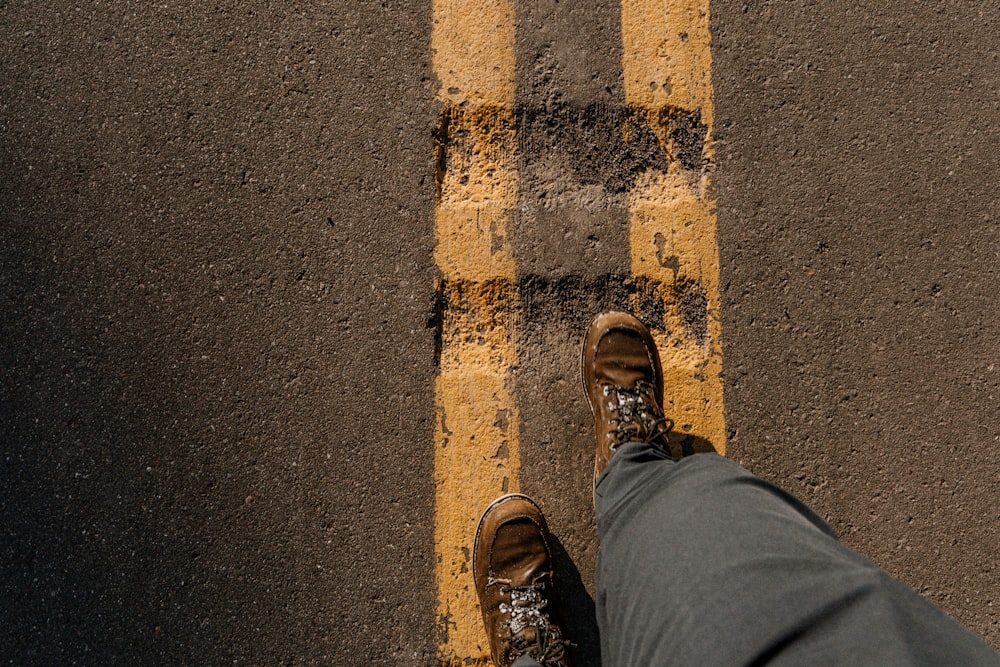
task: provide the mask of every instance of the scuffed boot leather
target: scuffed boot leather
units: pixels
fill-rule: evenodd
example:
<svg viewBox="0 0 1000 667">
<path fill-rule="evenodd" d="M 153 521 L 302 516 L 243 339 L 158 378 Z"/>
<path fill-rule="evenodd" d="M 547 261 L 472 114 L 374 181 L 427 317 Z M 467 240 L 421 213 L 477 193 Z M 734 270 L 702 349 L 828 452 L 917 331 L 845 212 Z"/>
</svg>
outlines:
<svg viewBox="0 0 1000 667">
<path fill-rule="evenodd" d="M 568 643 L 564 638 L 559 623 L 557 603 L 553 588 L 552 554 L 548 542 L 549 532 L 539 508 L 527 496 L 511 494 L 499 498 L 487 508 L 480 521 L 475 540 L 473 564 L 473 574 L 494 663 L 499 667 L 508 667 L 519 657 L 527 653 L 545 667 L 569 667 L 570 663 L 566 650 Z"/>
<path fill-rule="evenodd" d="M 670 452 L 666 437 L 674 424 L 662 414 L 663 376 L 659 357 L 649 330 L 635 317 L 623 312 L 608 312 L 600 315 L 591 323 L 585 336 L 582 357 L 582 376 L 584 387 L 594 418 L 597 438 L 594 476 L 595 484 L 618 447 L 627 442 L 651 442 Z"/>
</svg>

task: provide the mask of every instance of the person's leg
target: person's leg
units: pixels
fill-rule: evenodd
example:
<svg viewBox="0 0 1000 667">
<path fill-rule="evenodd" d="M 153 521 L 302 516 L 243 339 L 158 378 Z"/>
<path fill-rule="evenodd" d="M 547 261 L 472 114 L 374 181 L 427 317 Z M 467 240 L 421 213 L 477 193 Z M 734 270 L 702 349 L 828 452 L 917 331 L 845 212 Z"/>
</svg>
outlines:
<svg viewBox="0 0 1000 667">
<path fill-rule="evenodd" d="M 528 654 L 524 654 L 513 663 L 511 667 L 543 667 L 535 658 Z"/>
<path fill-rule="evenodd" d="M 632 443 L 619 447 L 598 481 L 596 497 L 600 543 L 597 605 L 604 667 L 631 665 L 878 664 L 969 665 L 1000 664 L 1000 657 L 982 641 L 880 569 L 837 541 L 829 527 L 804 504 L 718 455 L 698 454 L 674 463 L 656 444 Z"/>
<path fill-rule="evenodd" d="M 595 502 L 600 540 L 597 589 L 597 612 L 605 667 L 634 665 L 893 664 L 959 665 L 1000 664 L 1000 657 L 971 633 L 859 555 L 839 543 L 828 526 L 802 503 L 722 457 L 701 453 L 676 462 L 667 455 L 670 423 L 661 413 L 663 382 L 659 359 L 649 330 L 626 313 L 605 313 L 592 322 L 583 344 L 582 377 L 596 426 Z"/>
</svg>

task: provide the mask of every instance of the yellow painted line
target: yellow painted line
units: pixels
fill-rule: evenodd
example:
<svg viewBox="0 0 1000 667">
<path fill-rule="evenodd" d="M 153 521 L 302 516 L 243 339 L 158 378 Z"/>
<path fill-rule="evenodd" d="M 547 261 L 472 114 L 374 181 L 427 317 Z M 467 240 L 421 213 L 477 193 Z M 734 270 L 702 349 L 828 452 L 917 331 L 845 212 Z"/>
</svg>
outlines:
<svg viewBox="0 0 1000 667">
<path fill-rule="evenodd" d="M 519 490 L 520 458 L 518 430 L 519 418 L 512 391 L 511 369 L 517 361 L 513 317 L 517 310 L 516 270 L 507 237 L 518 198 L 516 139 L 513 113 L 515 88 L 515 28 L 513 0 L 434 0 L 432 42 L 434 68 L 440 84 L 437 96 L 442 108 L 438 139 L 438 192 L 435 259 L 441 275 L 442 323 L 440 370 L 435 384 L 437 419 L 435 434 L 435 573 L 438 596 L 439 658 L 441 665 L 487 665 L 489 651 L 472 577 L 472 546 L 479 513 L 500 494 Z"/>
<path fill-rule="evenodd" d="M 718 251 L 715 210 L 708 185 L 710 169 L 687 169 L 676 156 L 681 151 L 671 130 L 671 122 L 679 116 L 698 119 L 706 131 L 704 157 L 711 164 L 711 135 L 713 108 L 708 0 L 622 0 L 623 69 L 626 105 L 645 117 L 672 159 L 667 172 L 653 171 L 638 179 L 629 194 L 630 245 L 633 276 L 648 285 L 664 303 L 666 332 L 654 334 L 664 367 L 666 389 L 664 398 L 666 414 L 675 420 L 678 433 L 705 439 L 720 453 L 725 453 L 725 427 L 723 393 Z"/>
</svg>

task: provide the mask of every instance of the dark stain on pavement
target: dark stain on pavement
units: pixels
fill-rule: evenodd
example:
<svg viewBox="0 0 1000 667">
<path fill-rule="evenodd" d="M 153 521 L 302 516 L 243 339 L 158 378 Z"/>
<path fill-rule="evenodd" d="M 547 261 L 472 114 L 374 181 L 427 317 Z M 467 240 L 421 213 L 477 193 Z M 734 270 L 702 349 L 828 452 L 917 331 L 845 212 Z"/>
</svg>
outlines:
<svg viewBox="0 0 1000 667">
<path fill-rule="evenodd" d="M 661 284 L 643 277 L 637 277 L 633 279 L 639 304 L 639 311 L 637 315 L 646 326 L 654 330 L 663 330 L 665 326 L 665 307 L 661 291 Z"/>
<path fill-rule="evenodd" d="M 520 317 L 526 322 L 546 321 L 563 323 L 574 329 L 582 329 L 596 313 L 611 309 L 632 312 L 638 305 L 638 317 L 653 330 L 666 331 L 665 301 L 676 301 L 680 310 L 681 322 L 687 334 L 699 342 L 706 343 L 708 338 L 707 298 L 704 289 L 696 280 L 682 276 L 672 286 L 622 273 L 607 273 L 591 278 L 575 275 L 554 277 L 532 274 L 521 277 L 516 286 L 500 278 L 480 283 L 438 280 L 426 326 L 434 331 L 434 357 L 436 366 L 440 363 L 446 328 L 454 334 L 456 318 L 470 318 L 477 326 L 459 328 L 473 338 L 484 333 L 482 328 L 499 317 L 507 317 L 509 306 L 516 297 L 520 302 Z M 489 305 L 490 312 L 482 312 L 484 303 Z"/>
<path fill-rule="evenodd" d="M 520 316 L 524 322 L 548 321 L 566 324 L 575 329 L 582 329 L 596 313 L 608 310 L 633 311 L 638 305 L 638 317 L 653 330 L 666 331 L 665 302 L 677 302 L 685 332 L 699 342 L 708 343 L 708 303 L 705 291 L 698 281 L 682 276 L 672 285 L 619 273 L 608 273 L 591 278 L 575 275 L 554 277 L 532 274 L 521 277 L 516 286 L 501 278 L 481 283 L 439 280 L 426 327 L 435 331 L 435 362 L 439 365 L 445 329 L 451 330 L 454 326 L 454 318 L 471 317 L 477 326 L 465 330 L 468 336 L 476 337 L 498 317 L 509 317 L 508 308 L 516 297 L 520 302 Z"/>
<path fill-rule="evenodd" d="M 475 152 L 487 154 L 503 151 L 518 149 L 525 166 L 549 159 L 572 171 L 581 185 L 602 185 L 609 194 L 626 193 L 639 175 L 650 170 L 666 171 L 670 162 L 677 161 L 684 170 L 700 172 L 710 165 L 704 149 L 708 130 L 699 112 L 668 106 L 654 113 L 624 105 L 594 103 L 581 106 L 555 102 L 543 106 L 520 106 L 513 111 L 497 106 L 447 106 L 442 109 L 434 135 L 438 197 L 441 197 L 444 177 L 460 155 L 468 156 L 458 164 L 471 164 L 470 156 Z M 540 185 L 529 182 L 523 185 L 529 191 Z"/>
<path fill-rule="evenodd" d="M 709 129 L 702 119 L 700 111 L 691 111 L 676 107 L 665 107 L 658 112 L 657 125 L 664 129 L 669 139 L 669 150 L 672 157 L 677 160 L 685 170 L 694 171 L 700 171 L 710 165 L 704 150 Z"/>
<path fill-rule="evenodd" d="M 566 104 L 555 104 L 545 108 L 521 108 L 518 113 L 519 139 L 525 161 L 529 162 L 551 155 L 558 156 L 559 162 L 573 170 L 582 184 L 600 184 L 610 193 L 622 193 L 628 190 L 638 175 L 650 169 L 666 171 L 670 158 L 659 141 L 645 114 L 629 107 L 592 104 L 580 107 Z"/>
<path fill-rule="evenodd" d="M 545 320 L 571 323 L 575 326 L 585 326 L 597 311 L 608 309 L 631 310 L 630 304 L 635 288 L 628 274 L 604 274 L 593 278 L 587 278 L 577 275 L 571 275 L 555 278 L 539 275 L 527 275 L 520 279 L 519 284 L 522 303 L 522 317 L 527 321 Z"/>
<path fill-rule="evenodd" d="M 704 287 L 697 281 L 686 277 L 682 277 L 676 281 L 671 288 L 674 294 L 672 300 L 677 304 L 681 322 L 691 337 L 701 344 L 706 346 L 709 342 L 708 321 L 708 299 Z"/>
<path fill-rule="evenodd" d="M 443 348 L 443 332 L 444 316 L 447 304 L 443 280 L 439 279 L 436 282 L 431 309 L 431 314 L 427 321 L 426 327 L 434 332 L 434 346 L 433 350 L 435 367 L 439 367 Z"/>
</svg>

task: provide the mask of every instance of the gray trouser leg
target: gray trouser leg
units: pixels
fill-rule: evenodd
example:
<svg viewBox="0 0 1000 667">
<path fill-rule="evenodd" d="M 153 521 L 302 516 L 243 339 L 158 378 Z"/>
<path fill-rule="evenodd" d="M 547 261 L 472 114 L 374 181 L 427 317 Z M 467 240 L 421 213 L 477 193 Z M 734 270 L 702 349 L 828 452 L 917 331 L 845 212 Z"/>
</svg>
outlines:
<svg viewBox="0 0 1000 667">
<path fill-rule="evenodd" d="M 795 498 L 718 455 L 699 454 L 674 462 L 654 447 L 636 442 L 621 446 L 598 482 L 596 495 L 598 528 L 601 540 L 597 576 L 597 611 L 604 667 L 674 665 L 1000 665 L 1000 657 L 980 639 L 873 564 L 840 543 L 826 523 Z"/>
</svg>

